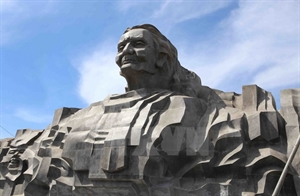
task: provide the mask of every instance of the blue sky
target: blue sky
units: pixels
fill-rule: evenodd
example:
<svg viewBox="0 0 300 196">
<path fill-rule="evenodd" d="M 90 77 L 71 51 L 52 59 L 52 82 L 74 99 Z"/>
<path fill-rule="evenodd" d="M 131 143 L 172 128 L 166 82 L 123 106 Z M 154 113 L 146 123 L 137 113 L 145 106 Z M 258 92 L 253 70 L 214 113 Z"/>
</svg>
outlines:
<svg viewBox="0 0 300 196">
<path fill-rule="evenodd" d="M 273 94 L 277 102 L 277 108 L 280 108 L 280 89 L 300 88 L 299 42 L 300 34 L 300 2 L 295 0 L 280 1 L 276 0 L 234 1 L 229 0 L 209 1 L 194 0 L 160 1 L 139 1 L 135 0 L 103 1 L 98 0 L 90 1 L 57 1 L 53 0 L 27 1 L 7 1 L 1 0 L 1 75 L 0 104 L 1 108 L 0 129 L 0 138 L 10 137 L 14 136 L 17 129 L 25 128 L 42 129 L 51 123 L 55 109 L 63 107 L 75 107 L 80 108 L 87 107 L 90 103 L 102 100 L 110 94 L 123 93 L 126 82 L 119 74 L 118 66 L 114 63 L 118 40 L 126 28 L 138 24 L 149 23 L 155 25 L 178 48 L 179 60 L 183 66 L 197 73 L 201 78 L 203 85 L 229 92 L 241 93 L 242 85 L 256 84 Z"/>
</svg>

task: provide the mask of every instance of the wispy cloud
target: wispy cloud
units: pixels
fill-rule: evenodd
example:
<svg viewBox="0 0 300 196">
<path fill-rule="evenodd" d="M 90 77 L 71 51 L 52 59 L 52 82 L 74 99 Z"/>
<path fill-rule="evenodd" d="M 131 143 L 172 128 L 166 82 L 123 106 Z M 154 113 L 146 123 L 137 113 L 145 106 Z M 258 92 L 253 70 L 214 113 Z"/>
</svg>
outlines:
<svg viewBox="0 0 300 196">
<path fill-rule="evenodd" d="M 289 85 L 295 87 L 295 83 L 299 85 L 298 43 L 299 5 L 297 1 L 293 2 L 275 1 L 256 2 L 240 1 L 238 6 L 225 19 L 214 28 L 214 35 L 201 42 L 196 42 L 186 39 L 189 43 L 179 42 L 183 45 L 176 45 L 179 51 L 179 59 L 182 65 L 194 71 L 201 77 L 203 84 L 226 91 L 240 91 L 241 85 L 256 84 L 268 90 L 270 88 L 277 88 Z M 115 55 L 115 47 L 117 42 L 107 42 L 101 44 L 89 53 L 86 53 L 76 65 L 81 76 L 81 78 L 78 89 L 80 96 L 88 103 L 98 101 L 104 98 L 108 94 L 124 92 L 125 80 L 118 75 L 119 70 L 114 61 Z M 167 24 L 170 20 L 175 25 L 176 22 L 187 22 L 187 20 L 194 18 L 198 18 L 222 8 L 228 5 L 231 1 L 196 2 L 192 5 L 178 1 L 175 2 L 165 1 L 158 10 L 148 14 L 155 18 L 162 20 L 161 23 Z M 130 4 L 127 8 L 137 6 L 134 4 Z"/>
<path fill-rule="evenodd" d="M 90 103 L 102 100 L 110 94 L 123 93 L 126 85 L 125 79 L 122 78 L 119 74 L 119 69 L 114 61 L 116 53 L 116 43 L 112 43 L 109 41 L 100 44 L 89 52 L 85 54 L 74 60 L 73 64 L 78 70 L 80 74 L 80 80 L 78 86 L 78 92 L 80 96 L 86 103 Z"/>
<path fill-rule="evenodd" d="M 129 16 L 132 21 L 136 21 L 140 23 L 150 23 L 155 24 L 158 26 L 164 27 L 165 31 L 169 30 L 175 25 L 182 22 L 193 19 L 200 18 L 219 10 L 231 4 L 233 0 L 206 1 L 201 1 L 195 0 L 191 1 L 179 0 L 174 1 L 170 0 L 146 1 L 134 1 L 122 0 L 116 2 L 116 7 L 119 12 L 123 14 L 127 14 L 127 19 Z"/>
<path fill-rule="evenodd" d="M 299 22 L 299 2 L 284 2 L 280 1 L 264 2 L 252 2 L 240 1 L 239 7 L 232 12 L 229 18 L 225 19 L 220 25 L 217 33 L 217 37 L 207 41 L 205 50 L 196 44 L 192 47 L 196 49 L 191 53 L 183 54 L 181 61 L 185 64 L 190 65 L 190 69 L 196 71 L 201 77 L 205 84 L 218 88 L 224 89 L 241 83 L 246 84 L 254 83 L 264 88 L 274 88 L 289 85 L 293 85 L 298 82 L 299 88 L 299 58 L 298 54 L 299 40 L 299 32 L 298 28 Z"/>
<path fill-rule="evenodd" d="M 185 0 L 172 1 L 168 0 L 161 4 L 161 5 L 152 15 L 153 18 L 160 19 L 164 19 L 165 24 L 173 24 L 181 22 L 195 18 L 198 18 L 204 16 L 227 6 L 232 2 L 231 0 L 211 1 L 183 1 Z"/>
<path fill-rule="evenodd" d="M 138 8 L 136 9 L 143 7 L 145 5 L 149 5 L 149 2 L 145 1 L 133 1 L 123 0 L 119 0 L 121 1 L 117 1 L 115 5 L 116 5 L 117 10 L 122 12 L 126 12 L 132 10 L 134 10 L 137 11 L 133 8 Z"/>
<path fill-rule="evenodd" d="M 52 115 L 45 115 L 45 114 L 33 109 L 25 108 L 19 108 L 15 111 L 14 115 L 19 118 L 26 121 L 36 123 L 50 123 L 53 117 Z"/>
</svg>

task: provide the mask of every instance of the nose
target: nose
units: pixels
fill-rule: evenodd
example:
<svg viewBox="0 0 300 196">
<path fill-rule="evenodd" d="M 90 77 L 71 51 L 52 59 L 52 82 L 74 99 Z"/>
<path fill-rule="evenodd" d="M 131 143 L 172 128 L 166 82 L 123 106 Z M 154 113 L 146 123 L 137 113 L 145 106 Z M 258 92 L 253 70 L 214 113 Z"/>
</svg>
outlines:
<svg viewBox="0 0 300 196">
<path fill-rule="evenodd" d="M 123 54 L 133 54 L 134 53 L 133 46 L 129 43 L 128 43 L 124 46 L 123 50 Z"/>
</svg>

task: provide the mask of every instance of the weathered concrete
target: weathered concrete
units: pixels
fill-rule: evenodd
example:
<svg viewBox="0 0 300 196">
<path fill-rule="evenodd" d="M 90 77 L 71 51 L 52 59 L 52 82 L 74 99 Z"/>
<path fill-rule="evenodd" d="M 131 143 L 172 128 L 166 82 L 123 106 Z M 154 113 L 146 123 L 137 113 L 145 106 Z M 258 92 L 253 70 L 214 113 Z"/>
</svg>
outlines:
<svg viewBox="0 0 300 196">
<path fill-rule="evenodd" d="M 120 39 L 116 61 L 127 82 L 127 90 L 124 94 L 108 96 L 105 100 L 94 103 L 86 108 L 63 108 L 56 110 L 51 124 L 43 130 L 35 131 L 27 129 L 18 131 L 15 138 L 1 140 L 0 193 L 4 195 L 50 195 L 64 196 L 101 195 L 142 196 L 241 195 L 271 195 L 299 134 L 300 89 L 283 90 L 281 96 L 281 111 L 277 110 L 273 97 L 270 93 L 255 85 L 243 86 L 242 94 L 213 90 L 202 85 L 199 77 L 194 73 L 182 67 L 178 61 L 176 48 L 153 25 L 142 25 L 127 29 Z M 280 194 L 284 196 L 300 195 L 299 185 L 300 157 L 298 152 L 287 175 Z"/>
</svg>

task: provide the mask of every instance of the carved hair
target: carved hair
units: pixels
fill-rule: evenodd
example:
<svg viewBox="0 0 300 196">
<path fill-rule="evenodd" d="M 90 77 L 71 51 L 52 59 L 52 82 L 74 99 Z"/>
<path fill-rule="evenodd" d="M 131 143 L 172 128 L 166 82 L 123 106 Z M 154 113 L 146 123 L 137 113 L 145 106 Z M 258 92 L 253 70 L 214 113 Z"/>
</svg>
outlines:
<svg viewBox="0 0 300 196">
<path fill-rule="evenodd" d="M 197 97 L 199 87 L 201 87 L 201 81 L 198 75 L 195 73 L 186 69 L 180 65 L 180 63 L 178 59 L 177 50 L 173 44 L 154 26 L 150 24 L 143 24 L 141 25 L 137 25 L 132 27 L 125 30 L 124 34 L 133 29 L 144 29 L 149 31 L 152 35 L 154 39 L 154 44 L 159 55 L 165 55 L 167 60 L 165 64 L 162 68 L 166 74 L 173 78 L 173 84 L 169 90 L 178 91 L 190 96 Z"/>
</svg>

